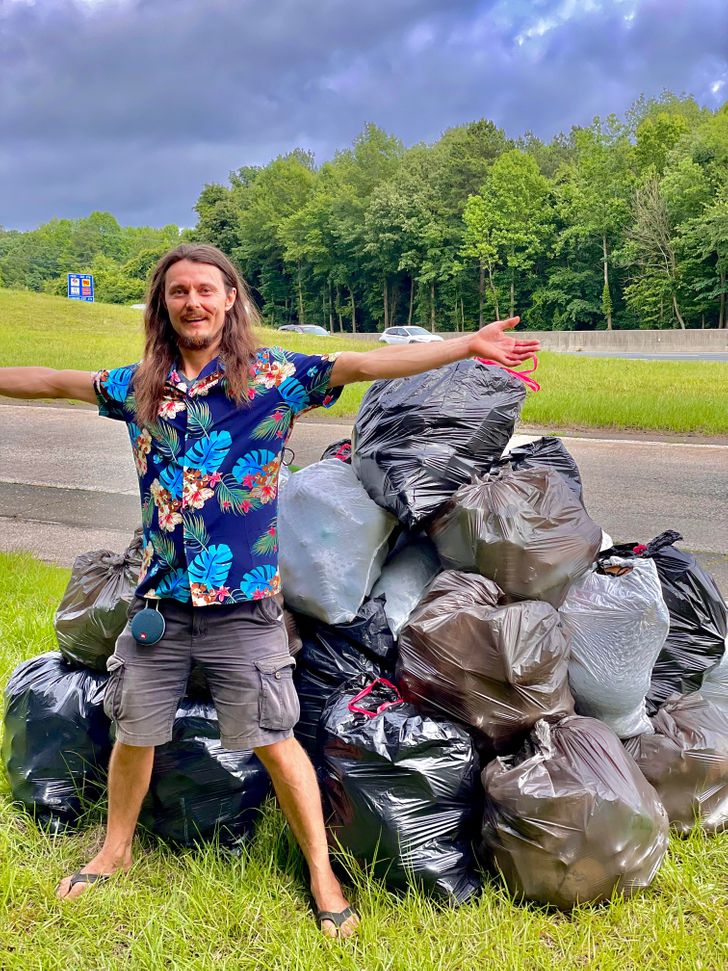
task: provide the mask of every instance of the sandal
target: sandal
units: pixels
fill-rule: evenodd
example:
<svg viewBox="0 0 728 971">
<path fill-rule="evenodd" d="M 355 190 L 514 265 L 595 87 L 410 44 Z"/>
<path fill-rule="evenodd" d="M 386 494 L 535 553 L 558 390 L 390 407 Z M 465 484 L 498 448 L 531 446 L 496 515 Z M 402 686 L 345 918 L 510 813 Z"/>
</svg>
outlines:
<svg viewBox="0 0 728 971">
<path fill-rule="evenodd" d="M 78 870 L 70 878 L 69 888 L 62 899 L 66 898 L 75 885 L 84 883 L 89 884 L 106 881 L 110 878 L 111 874 L 90 873 L 84 873 Z"/>
<path fill-rule="evenodd" d="M 337 931 L 334 937 L 340 937 L 339 930 L 347 920 L 353 916 L 358 916 L 351 906 L 348 906 L 339 912 L 335 912 L 322 910 L 317 912 L 317 918 L 320 927 L 323 931 L 323 921 L 329 921 L 334 924 Z"/>
</svg>

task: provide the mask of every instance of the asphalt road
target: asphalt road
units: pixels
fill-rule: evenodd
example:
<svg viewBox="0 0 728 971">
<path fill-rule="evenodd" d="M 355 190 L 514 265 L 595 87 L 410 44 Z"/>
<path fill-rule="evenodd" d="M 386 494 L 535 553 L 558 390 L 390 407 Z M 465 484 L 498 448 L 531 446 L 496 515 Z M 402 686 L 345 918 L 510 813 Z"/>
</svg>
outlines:
<svg viewBox="0 0 728 971">
<path fill-rule="evenodd" d="M 0 407 L 0 550 L 23 549 L 52 562 L 69 565 L 78 553 L 95 548 L 123 549 L 140 518 L 137 484 L 125 428 L 85 407 L 2 403 Z M 582 474 L 586 504 L 592 517 L 617 541 L 646 540 L 668 528 L 680 530 L 685 539 L 683 546 L 697 553 L 728 597 L 728 444 L 635 439 L 625 435 L 617 438 L 565 435 L 563 441 L 576 460 Z M 300 422 L 290 439 L 296 465 L 306 465 L 319 459 L 327 444 L 350 434 L 350 424 L 317 419 Z"/>
</svg>

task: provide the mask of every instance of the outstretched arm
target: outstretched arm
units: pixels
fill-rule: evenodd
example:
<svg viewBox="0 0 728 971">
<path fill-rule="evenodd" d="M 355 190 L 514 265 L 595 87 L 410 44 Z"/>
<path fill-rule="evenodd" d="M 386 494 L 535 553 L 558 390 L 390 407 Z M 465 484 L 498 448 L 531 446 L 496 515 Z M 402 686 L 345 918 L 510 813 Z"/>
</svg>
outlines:
<svg viewBox="0 0 728 971">
<path fill-rule="evenodd" d="M 480 357 L 513 367 L 528 359 L 539 349 L 539 341 L 534 339 L 517 340 L 504 332 L 513 327 L 520 321 L 519 316 L 505 320 L 493 322 L 477 332 L 441 342 L 395 346 L 364 352 L 343 352 L 336 359 L 329 382 L 331 387 L 337 387 L 359 381 L 398 378 L 416 374 L 471 357 Z"/>
<path fill-rule="evenodd" d="M 0 369 L 0 395 L 23 399 L 46 398 L 65 398 L 84 401 L 95 404 L 97 400 L 93 385 L 94 372 L 72 370 L 58 370 L 40 367 L 11 367 Z"/>
</svg>

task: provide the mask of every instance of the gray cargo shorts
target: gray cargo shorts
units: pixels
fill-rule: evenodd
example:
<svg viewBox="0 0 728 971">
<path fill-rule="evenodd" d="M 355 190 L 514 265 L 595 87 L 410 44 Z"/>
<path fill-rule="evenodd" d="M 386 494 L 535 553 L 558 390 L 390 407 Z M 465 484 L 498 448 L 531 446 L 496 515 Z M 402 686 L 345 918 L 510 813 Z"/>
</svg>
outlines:
<svg viewBox="0 0 728 971">
<path fill-rule="evenodd" d="M 170 741 L 177 707 L 184 694 L 193 661 L 204 669 L 218 717 L 222 747 L 239 751 L 265 746 L 290 738 L 301 711 L 292 678 L 295 660 L 290 655 L 281 606 L 272 597 L 238 604 L 198 607 L 171 600 L 158 601 L 167 626 L 163 638 L 154 646 L 140 645 L 132 638 L 129 622 L 116 642 L 114 654 L 106 661 L 110 677 L 106 687 L 104 707 L 115 726 L 115 739 L 130 746 L 157 746 Z M 145 606 L 155 604 L 137 597 L 130 608 L 129 621 Z"/>
</svg>

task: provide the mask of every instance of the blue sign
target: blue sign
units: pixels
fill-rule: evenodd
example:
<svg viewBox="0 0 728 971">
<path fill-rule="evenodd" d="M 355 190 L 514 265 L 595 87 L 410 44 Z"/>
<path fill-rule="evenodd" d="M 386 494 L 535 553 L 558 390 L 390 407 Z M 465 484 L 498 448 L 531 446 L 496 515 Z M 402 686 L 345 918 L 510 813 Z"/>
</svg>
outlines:
<svg viewBox="0 0 728 971">
<path fill-rule="evenodd" d="M 67 273 L 68 287 L 68 298 L 88 302 L 94 302 L 94 283 L 92 274 L 87 274 Z"/>
</svg>

